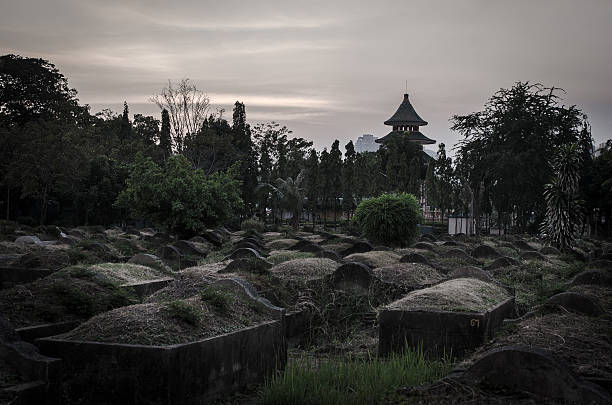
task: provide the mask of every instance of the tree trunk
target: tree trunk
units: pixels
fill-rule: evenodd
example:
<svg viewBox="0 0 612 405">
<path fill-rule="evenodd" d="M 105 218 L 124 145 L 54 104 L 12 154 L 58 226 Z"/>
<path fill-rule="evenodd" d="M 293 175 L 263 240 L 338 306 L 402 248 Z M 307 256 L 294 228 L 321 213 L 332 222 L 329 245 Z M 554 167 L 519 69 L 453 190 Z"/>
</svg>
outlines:
<svg viewBox="0 0 612 405">
<path fill-rule="evenodd" d="M 48 187 L 45 185 L 43 192 L 42 202 L 40 220 L 40 225 L 44 225 L 46 220 L 47 202 L 47 191 Z"/>
<path fill-rule="evenodd" d="M 6 215 L 6 219 L 7 221 L 10 220 L 10 187 L 11 186 L 7 185 L 7 195 Z"/>
</svg>

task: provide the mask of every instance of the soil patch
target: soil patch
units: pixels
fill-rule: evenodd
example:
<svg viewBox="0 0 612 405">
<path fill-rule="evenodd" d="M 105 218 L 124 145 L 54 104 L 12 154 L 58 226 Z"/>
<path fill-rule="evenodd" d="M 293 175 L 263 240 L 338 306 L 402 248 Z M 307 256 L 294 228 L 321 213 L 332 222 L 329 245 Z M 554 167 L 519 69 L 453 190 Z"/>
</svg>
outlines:
<svg viewBox="0 0 612 405">
<path fill-rule="evenodd" d="M 325 258 L 306 258 L 292 260 L 281 263 L 271 268 L 270 272 L 280 278 L 285 280 L 305 282 L 322 278 L 331 274 L 339 267 L 339 263 L 333 260 Z"/>
</svg>

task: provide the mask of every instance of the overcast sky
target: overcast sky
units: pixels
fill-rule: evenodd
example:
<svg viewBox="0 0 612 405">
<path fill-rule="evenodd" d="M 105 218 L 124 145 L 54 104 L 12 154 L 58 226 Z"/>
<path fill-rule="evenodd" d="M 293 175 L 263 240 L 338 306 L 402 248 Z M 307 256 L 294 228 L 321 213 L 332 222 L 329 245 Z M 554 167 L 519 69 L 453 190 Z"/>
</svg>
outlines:
<svg viewBox="0 0 612 405">
<path fill-rule="evenodd" d="M 382 123 L 394 113 L 402 98 L 407 80 L 411 100 L 417 112 L 430 124 L 422 129 L 424 135 L 453 146 L 460 138 L 449 130 L 449 117 L 479 110 L 495 91 L 522 79 L 565 88 L 565 104 L 578 106 L 589 115 L 596 144 L 612 137 L 612 0 L 440 1 L 278 1 L 40 0 L 0 0 L 0 52 L 47 59 L 56 65 L 78 91 L 80 101 L 91 105 L 93 113 L 107 107 L 119 112 L 125 99 L 133 113 L 159 114 L 158 108 L 147 100 L 170 80 L 176 81 L 186 77 L 208 94 L 214 107 L 228 109 L 227 117 L 231 119 L 231 106 L 236 99 L 245 102 L 250 123 L 273 120 L 288 126 L 296 135 L 313 141 L 319 150 L 339 138 L 341 146 L 367 132 L 382 137 L 390 130 Z"/>
</svg>

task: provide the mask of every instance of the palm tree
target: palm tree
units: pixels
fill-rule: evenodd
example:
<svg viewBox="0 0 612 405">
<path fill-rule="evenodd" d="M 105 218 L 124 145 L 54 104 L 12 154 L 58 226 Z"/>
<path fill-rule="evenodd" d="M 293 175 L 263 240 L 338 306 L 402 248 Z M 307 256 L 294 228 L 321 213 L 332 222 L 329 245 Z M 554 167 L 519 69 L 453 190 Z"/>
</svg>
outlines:
<svg viewBox="0 0 612 405">
<path fill-rule="evenodd" d="M 582 156 L 579 146 L 575 144 L 568 144 L 561 147 L 551 163 L 555 175 L 550 184 L 544 185 L 544 197 L 547 205 L 545 218 L 540 231 L 557 247 L 562 250 L 568 250 L 573 244 L 575 236 L 582 223 L 582 205 L 578 197 L 578 193 Z"/>
<path fill-rule="evenodd" d="M 277 195 L 281 202 L 281 205 L 291 211 L 293 215 L 292 222 L 294 230 L 298 230 L 299 226 L 299 219 L 303 208 L 305 197 L 305 191 L 302 185 L 305 178 L 305 172 L 303 169 L 295 178 L 287 177 L 286 179 L 276 178 L 275 185 L 268 183 L 263 183 L 258 186 L 258 189 L 265 189 L 272 193 Z"/>
</svg>

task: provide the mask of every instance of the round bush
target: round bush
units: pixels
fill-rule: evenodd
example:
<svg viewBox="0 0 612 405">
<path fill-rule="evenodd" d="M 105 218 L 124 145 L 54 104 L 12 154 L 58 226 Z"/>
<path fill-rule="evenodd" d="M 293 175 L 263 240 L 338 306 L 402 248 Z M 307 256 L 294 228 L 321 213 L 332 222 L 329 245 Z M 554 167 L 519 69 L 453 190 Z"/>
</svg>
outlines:
<svg viewBox="0 0 612 405">
<path fill-rule="evenodd" d="M 378 197 L 369 199 L 360 203 L 355 212 L 353 220 L 361 229 L 367 238 L 374 242 L 396 245 L 408 245 L 417 237 L 417 225 L 421 220 L 422 216 L 418 201 L 414 195 L 405 193 L 397 194 L 392 194 L 383 194 Z"/>
</svg>

